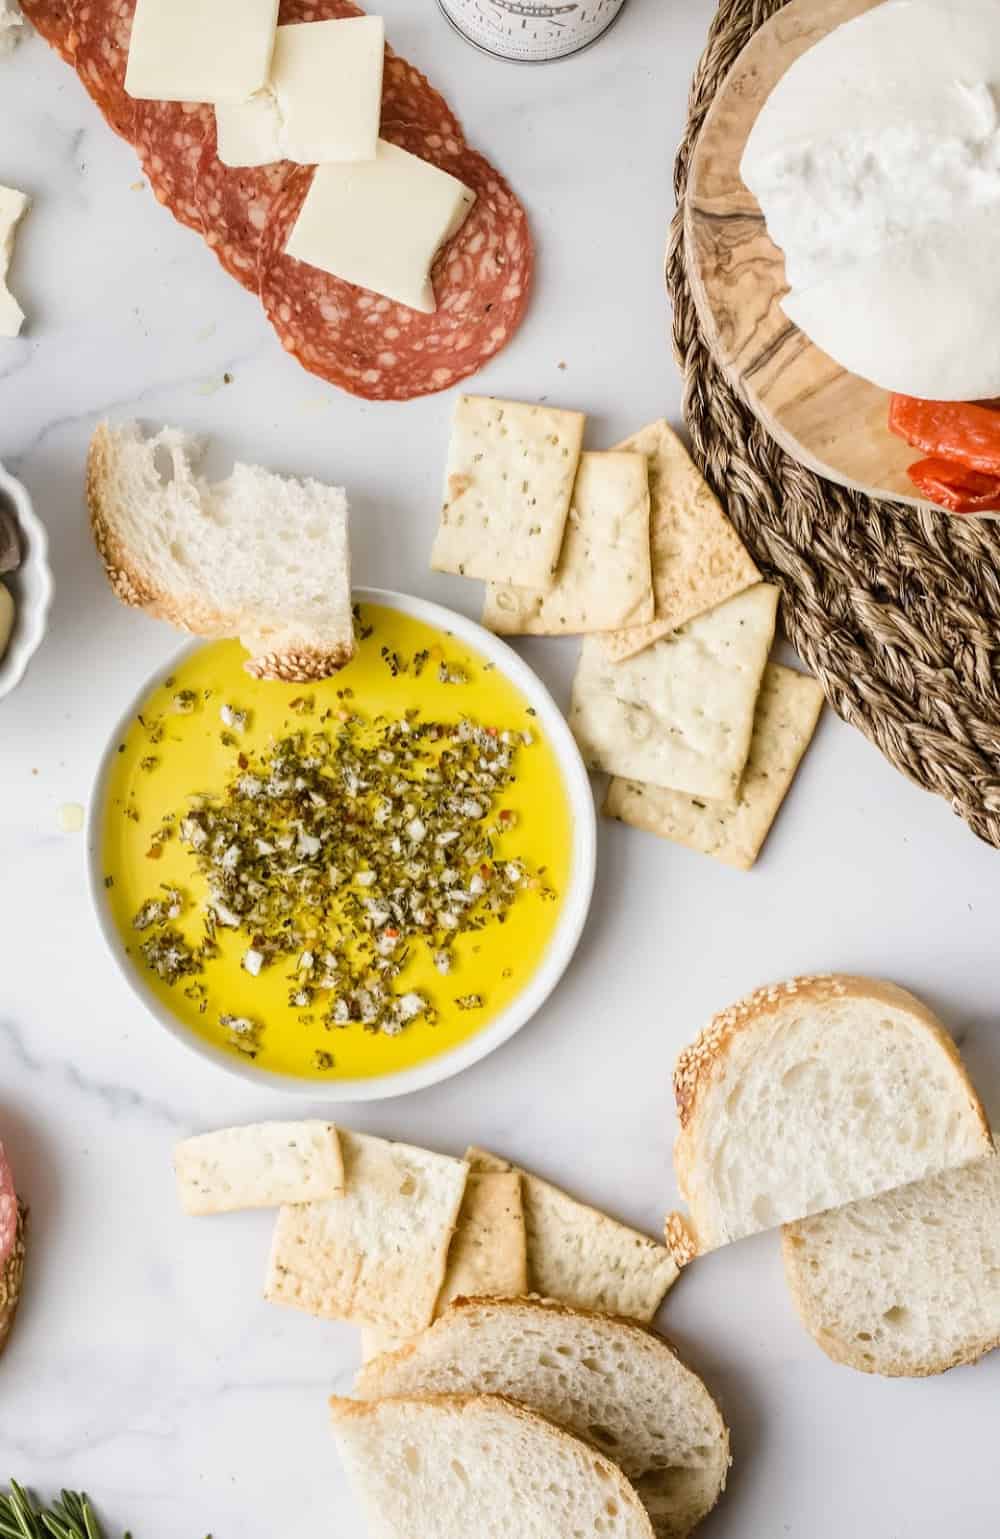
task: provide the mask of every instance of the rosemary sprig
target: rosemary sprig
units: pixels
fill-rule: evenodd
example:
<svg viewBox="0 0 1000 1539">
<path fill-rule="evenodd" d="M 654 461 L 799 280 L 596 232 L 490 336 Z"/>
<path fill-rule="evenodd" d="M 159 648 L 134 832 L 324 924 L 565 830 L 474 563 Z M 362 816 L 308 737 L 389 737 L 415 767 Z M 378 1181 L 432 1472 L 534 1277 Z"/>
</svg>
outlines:
<svg viewBox="0 0 1000 1539">
<path fill-rule="evenodd" d="M 29 1493 L 16 1482 L 11 1480 L 9 1492 L 0 1496 L 0 1536 L 4 1539 L 104 1539 L 103 1531 L 86 1494 L 64 1491 L 51 1508 L 37 1509 Z M 132 1539 L 127 1533 L 123 1539 Z"/>
</svg>

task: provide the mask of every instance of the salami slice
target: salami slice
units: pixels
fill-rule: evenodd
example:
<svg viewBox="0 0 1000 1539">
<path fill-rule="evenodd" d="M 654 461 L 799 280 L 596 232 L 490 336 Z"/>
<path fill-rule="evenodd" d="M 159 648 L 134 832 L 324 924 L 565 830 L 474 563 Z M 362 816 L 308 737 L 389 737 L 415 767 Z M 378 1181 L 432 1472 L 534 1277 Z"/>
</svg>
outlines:
<svg viewBox="0 0 1000 1539">
<path fill-rule="evenodd" d="M 69 42 L 71 59 L 75 64 L 81 81 L 112 128 L 131 142 L 133 138 L 137 104 L 125 91 L 124 85 L 136 0 L 77 0 L 72 9 L 72 28 Z"/>
<path fill-rule="evenodd" d="M 19 1203 L 14 1191 L 13 1178 L 3 1148 L 0 1143 L 0 1351 L 4 1346 L 16 1313 L 21 1292 L 24 1271 L 26 1211 Z"/>
<path fill-rule="evenodd" d="M 478 370 L 510 340 L 527 307 L 533 271 L 533 246 L 525 212 L 505 181 L 482 157 L 457 140 L 404 125 L 383 124 L 384 137 L 448 171 L 476 192 L 477 201 L 462 228 L 440 253 L 433 274 L 438 309 L 429 316 L 355 286 L 286 255 L 284 250 L 312 180 L 312 168 L 300 168 L 293 173 L 276 203 L 261 245 L 260 290 L 265 310 L 284 347 L 308 370 L 356 395 L 376 400 L 403 400 L 443 390 Z"/>
<path fill-rule="evenodd" d="M 387 46 L 384 70 L 382 101 L 382 123 L 407 123 L 428 131 L 462 140 L 464 136 L 460 125 L 443 97 L 418 70 Z"/>
<path fill-rule="evenodd" d="M 353 19 L 365 14 L 362 8 L 348 0 L 281 0 L 278 19 L 278 25 L 288 25 L 339 19 Z"/>
<path fill-rule="evenodd" d="M 138 102 L 135 123 L 135 146 L 144 171 L 155 197 L 169 209 L 180 222 L 202 234 L 204 230 L 197 194 L 200 167 L 204 145 L 210 135 L 214 137 L 214 109 L 204 104 L 153 102 Z"/>
<path fill-rule="evenodd" d="M 0 1271 L 13 1253 L 17 1236 L 18 1220 L 18 1205 L 11 1168 L 5 1154 L 2 1143 L 0 1143 Z"/>
<path fill-rule="evenodd" d="M 202 150 L 195 190 L 195 195 L 205 239 L 225 269 L 251 292 L 258 292 L 258 261 L 261 239 L 275 202 L 295 167 L 284 161 L 256 168 L 233 168 L 223 165 L 217 155 L 217 138 L 214 122 L 207 132 Z"/>
<path fill-rule="evenodd" d="M 56 49 L 67 62 L 72 63 L 74 58 L 72 43 L 72 0 L 22 0 L 22 11 L 42 38 L 51 46 Z"/>
</svg>

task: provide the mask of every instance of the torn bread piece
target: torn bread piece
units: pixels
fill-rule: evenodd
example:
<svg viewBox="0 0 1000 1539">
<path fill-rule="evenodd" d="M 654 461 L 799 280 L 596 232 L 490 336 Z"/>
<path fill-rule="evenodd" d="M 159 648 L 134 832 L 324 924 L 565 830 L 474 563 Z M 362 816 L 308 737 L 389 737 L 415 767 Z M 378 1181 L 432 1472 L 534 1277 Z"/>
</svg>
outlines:
<svg viewBox="0 0 1000 1539">
<path fill-rule="evenodd" d="M 0 337 L 14 338 L 19 335 L 25 318 L 24 313 L 7 286 L 7 278 L 13 257 L 15 237 L 18 225 L 30 206 L 30 201 L 26 194 L 8 187 L 0 186 Z"/>
<path fill-rule="evenodd" d="M 500 1534 L 515 1539 L 584 1539 L 653 1539 L 653 1531 L 639 1497 L 616 1464 L 542 1417 L 498 1396 L 432 1396 L 368 1402 L 336 1398 L 330 1402 L 338 1448 L 375 1539 L 492 1539 Z"/>
<path fill-rule="evenodd" d="M 276 1227 L 265 1294 L 269 1301 L 302 1309 L 317 1316 L 382 1328 L 402 1336 L 412 1336 L 431 1322 L 444 1278 L 449 1246 L 459 1213 L 469 1167 L 465 1162 L 365 1135 L 340 1132 L 345 1174 L 345 1194 L 334 1201 L 282 1207 Z"/>
<path fill-rule="evenodd" d="M 521 1170 L 527 1245 L 528 1283 L 532 1292 L 568 1305 L 650 1323 L 678 1275 L 678 1268 L 665 1246 L 579 1201 L 528 1171 Z M 479 1148 L 470 1148 L 465 1154 L 472 1171 L 518 1169 L 501 1158 Z"/>
<path fill-rule="evenodd" d="M 175 1147 L 174 1164 L 181 1206 L 186 1214 L 199 1216 L 337 1198 L 344 1193 L 344 1171 L 338 1132 L 333 1124 L 317 1121 L 260 1124 L 231 1128 L 187 1139 Z"/>
<path fill-rule="evenodd" d="M 559 635 L 606 631 L 619 626 L 641 624 L 654 616 L 654 603 L 650 561 L 650 507 L 646 456 L 634 453 L 584 453 L 580 460 L 554 585 L 547 591 L 488 583 L 482 624 L 498 634 Z"/>
<path fill-rule="evenodd" d="M 603 807 L 604 815 L 672 841 L 745 871 L 752 869 L 780 809 L 814 733 L 825 698 L 816 680 L 789 668 L 769 663 L 765 671 L 756 711 L 748 759 L 734 804 L 712 801 L 626 779 L 612 778 Z"/>
<path fill-rule="evenodd" d="M 547 590 L 553 586 L 581 452 L 585 419 L 582 413 L 462 394 L 457 401 L 453 422 L 440 524 L 433 548 L 430 566 L 436 571 Z"/>
<path fill-rule="evenodd" d="M 786 1279 L 803 1324 L 830 1359 L 867 1373 L 893 1377 L 922 1377 L 974 1362 L 1000 1346 L 1000 1159 L 995 1153 L 969 1165 L 787 1226 L 782 1238 Z"/>
<path fill-rule="evenodd" d="M 719 503 L 683 445 L 665 420 L 649 424 L 616 448 L 647 455 L 651 508 L 652 579 L 655 597 L 655 618 L 647 625 L 636 624 L 603 638 L 608 655 L 617 661 L 629 657 L 731 597 L 760 582 L 761 575 Z"/>
<path fill-rule="evenodd" d="M 620 777 L 730 803 L 735 800 L 749 752 L 757 700 L 775 631 L 779 590 L 760 583 L 619 664 L 608 659 L 601 637 L 586 637 L 574 685 L 569 723 L 588 767 Z"/>
<path fill-rule="evenodd" d="M 334 675 L 354 654 L 350 572 L 349 511 L 345 491 L 312 480 L 287 478 L 238 462 L 228 480 L 212 484 L 197 472 L 205 443 L 168 427 L 149 438 L 136 423 L 99 424 L 88 455 L 87 494 L 92 532 L 116 597 L 186 631 L 213 638 L 240 637 L 251 656 L 245 667 L 256 678 L 306 683 Z"/>
<path fill-rule="evenodd" d="M 741 1238 L 965 1165 L 992 1152 L 992 1140 L 985 1112 L 951 1037 L 925 1004 L 892 983 L 849 975 L 818 975 L 769 985 L 722 1011 L 678 1058 L 673 1081 L 680 1127 L 673 1156 L 678 1183 L 689 1208 L 686 1239 L 699 1255 Z"/>
<path fill-rule="evenodd" d="M 659 1539 L 684 1539 L 716 1504 L 725 1486 L 730 1461 L 728 1428 L 702 1380 L 679 1360 L 667 1341 L 645 1327 L 616 1318 L 532 1299 L 472 1299 L 461 1300 L 408 1347 L 361 1370 L 354 1391 L 363 1400 L 416 1395 L 490 1393 L 507 1396 L 591 1444 L 618 1463 L 642 1499 Z"/>
<path fill-rule="evenodd" d="M 439 1317 L 454 1299 L 461 1297 L 516 1297 L 528 1293 L 527 1250 L 521 1176 L 516 1172 L 490 1172 L 469 1173 L 457 1226 L 451 1242 L 444 1281 L 436 1304 L 435 1317 Z M 397 1350 L 405 1341 L 396 1333 L 367 1327 L 362 1333 L 362 1353 L 365 1362 L 381 1354 Z"/>
</svg>

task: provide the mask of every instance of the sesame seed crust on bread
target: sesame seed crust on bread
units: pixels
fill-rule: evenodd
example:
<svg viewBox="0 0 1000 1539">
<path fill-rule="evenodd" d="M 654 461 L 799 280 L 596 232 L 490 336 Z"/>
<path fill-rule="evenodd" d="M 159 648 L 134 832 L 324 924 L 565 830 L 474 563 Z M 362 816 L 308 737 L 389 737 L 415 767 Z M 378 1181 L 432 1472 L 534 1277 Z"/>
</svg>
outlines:
<svg viewBox="0 0 1000 1539">
<path fill-rule="evenodd" d="M 338 672 L 352 659 L 353 648 L 345 646 L 334 651 L 325 651 L 304 647 L 252 655 L 244 664 L 245 671 L 251 676 L 263 680 L 297 683 L 319 682 Z"/>
<path fill-rule="evenodd" d="M 845 984 L 850 980 L 829 974 L 802 977 L 762 987 L 715 1015 L 698 1036 L 677 1058 L 673 1078 L 675 1099 L 681 1128 L 686 1128 L 694 1117 L 700 1090 L 722 1060 L 733 1037 L 740 1031 L 757 1025 L 764 1015 L 788 999 L 808 989 L 817 999 L 846 994 Z"/>
<path fill-rule="evenodd" d="M 699 1255 L 696 1237 L 685 1215 L 675 1211 L 668 1214 L 665 1221 L 664 1232 L 665 1242 L 678 1268 L 682 1269 L 691 1263 Z"/>
</svg>

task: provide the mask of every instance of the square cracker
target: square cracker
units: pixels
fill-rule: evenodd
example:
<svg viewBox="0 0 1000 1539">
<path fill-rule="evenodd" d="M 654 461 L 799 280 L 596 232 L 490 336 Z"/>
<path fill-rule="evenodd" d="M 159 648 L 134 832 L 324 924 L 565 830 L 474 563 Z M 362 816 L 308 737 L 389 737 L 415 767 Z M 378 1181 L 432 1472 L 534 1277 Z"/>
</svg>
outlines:
<svg viewBox="0 0 1000 1539">
<path fill-rule="evenodd" d="M 290 1305 L 325 1318 L 347 1320 L 412 1336 L 430 1323 L 443 1280 L 449 1247 L 463 1197 L 469 1167 L 462 1161 L 360 1134 L 341 1133 L 345 1172 L 345 1195 L 337 1201 L 282 1208 L 275 1231 L 265 1295 L 268 1301 Z"/>
<path fill-rule="evenodd" d="M 497 634 L 561 635 L 613 630 L 620 626 L 636 626 L 653 619 L 655 613 L 650 560 L 650 504 L 646 456 L 634 453 L 583 453 L 580 460 L 554 585 L 547 591 L 489 583 L 482 623 Z"/>
<path fill-rule="evenodd" d="M 333 1124 L 317 1121 L 280 1123 L 276 1122 L 232 1128 L 190 1138 L 177 1145 L 173 1157 L 181 1207 L 189 1215 L 204 1215 L 338 1198 L 344 1194 L 344 1171 L 338 1132 Z"/>
<path fill-rule="evenodd" d="M 434 1311 L 437 1318 L 457 1297 L 521 1297 L 528 1292 L 527 1245 L 520 1173 L 513 1171 L 470 1172 L 455 1234 L 452 1239 L 444 1282 Z M 365 1361 L 406 1344 L 398 1333 L 366 1328 L 362 1333 L 362 1350 Z"/>
<path fill-rule="evenodd" d="M 608 655 L 618 660 L 635 654 L 685 623 L 760 581 L 760 574 L 722 508 L 676 434 L 664 420 L 647 425 L 616 448 L 647 454 L 651 505 L 652 576 L 656 607 L 654 621 L 604 637 Z"/>
<path fill-rule="evenodd" d="M 735 805 L 729 806 L 622 779 L 612 779 L 603 810 L 605 815 L 679 843 L 742 870 L 749 870 L 755 863 L 816 728 L 825 698 L 816 680 L 780 665 L 767 665 L 757 708 L 749 757 Z"/>
<path fill-rule="evenodd" d="M 458 398 L 453 422 L 440 524 L 432 551 L 431 566 L 437 571 L 548 590 L 553 584 L 581 450 L 585 417 L 576 412 L 465 395 Z"/>
<path fill-rule="evenodd" d="M 586 637 L 574 687 L 569 721 L 588 766 L 617 776 L 720 801 L 734 801 L 749 753 L 756 702 L 775 631 L 778 589 L 760 583 L 657 642 L 643 652 L 617 663 L 608 658 L 600 637 Z"/>
<path fill-rule="evenodd" d="M 528 1254 L 528 1281 L 532 1292 L 568 1305 L 621 1316 L 645 1323 L 652 1321 L 664 1297 L 680 1273 L 668 1248 L 581 1202 L 533 1174 L 521 1171 Z M 483 1150 L 472 1148 L 465 1154 L 473 1172 L 517 1169 L 509 1163 Z"/>
</svg>

